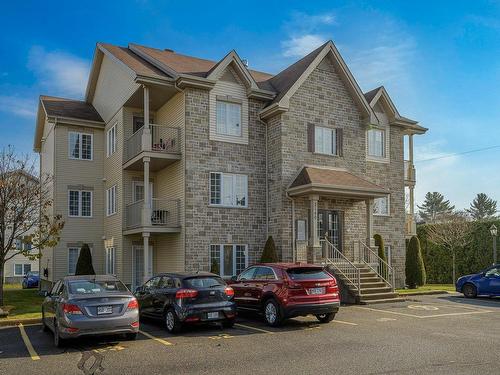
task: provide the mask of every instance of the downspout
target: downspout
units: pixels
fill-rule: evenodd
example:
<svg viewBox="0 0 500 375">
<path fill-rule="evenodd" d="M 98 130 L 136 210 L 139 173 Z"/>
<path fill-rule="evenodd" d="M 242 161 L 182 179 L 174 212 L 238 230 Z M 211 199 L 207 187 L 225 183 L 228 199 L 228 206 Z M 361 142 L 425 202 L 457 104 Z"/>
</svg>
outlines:
<svg viewBox="0 0 500 375">
<path fill-rule="evenodd" d="M 258 120 L 265 126 L 265 194 L 266 216 L 266 240 L 269 236 L 269 197 L 268 176 L 268 128 L 267 123 L 263 121 L 259 118 Z"/>
</svg>

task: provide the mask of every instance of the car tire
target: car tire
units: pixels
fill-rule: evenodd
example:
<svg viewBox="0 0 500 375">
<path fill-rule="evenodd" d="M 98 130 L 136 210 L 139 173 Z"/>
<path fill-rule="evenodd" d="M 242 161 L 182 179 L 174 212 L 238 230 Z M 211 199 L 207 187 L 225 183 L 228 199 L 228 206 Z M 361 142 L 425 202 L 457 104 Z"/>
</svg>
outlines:
<svg viewBox="0 0 500 375">
<path fill-rule="evenodd" d="M 125 336 L 126 340 L 129 341 L 133 341 L 137 339 L 138 333 L 136 332 L 134 333 L 126 333 Z"/>
<path fill-rule="evenodd" d="M 228 319 L 222 322 L 222 324 L 223 328 L 233 328 L 235 323 L 235 319 Z"/>
<path fill-rule="evenodd" d="M 176 313 L 174 309 L 172 308 L 171 308 L 166 311 L 164 318 L 165 325 L 168 332 L 175 334 L 180 332 L 182 328 L 182 324 L 178 318 Z"/>
<path fill-rule="evenodd" d="M 466 283 L 462 288 L 462 292 L 466 298 L 475 298 L 477 295 L 477 290 L 476 286 L 470 283 Z"/>
<path fill-rule="evenodd" d="M 316 317 L 321 324 L 323 324 L 331 322 L 333 320 L 334 320 L 336 314 L 332 312 L 331 313 L 321 314 L 316 315 Z"/>
<path fill-rule="evenodd" d="M 54 324 L 54 333 L 53 331 L 54 339 L 54 346 L 58 348 L 62 348 L 65 346 L 66 342 L 65 340 L 60 337 L 57 323 L 55 321 Z"/>
<path fill-rule="evenodd" d="M 273 298 L 267 300 L 264 304 L 263 312 L 265 321 L 269 326 L 276 327 L 281 326 L 283 319 L 280 306 Z"/>
</svg>

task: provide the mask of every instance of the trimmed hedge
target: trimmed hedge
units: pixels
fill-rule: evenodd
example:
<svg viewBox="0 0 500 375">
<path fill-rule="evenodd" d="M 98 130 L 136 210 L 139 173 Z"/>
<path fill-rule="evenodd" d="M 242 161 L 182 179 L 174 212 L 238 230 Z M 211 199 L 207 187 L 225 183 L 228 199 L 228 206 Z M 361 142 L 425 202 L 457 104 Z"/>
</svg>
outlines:
<svg viewBox="0 0 500 375">
<path fill-rule="evenodd" d="M 422 286 L 426 284 L 426 272 L 424 263 L 421 252 L 421 248 L 420 243 L 418 237 L 413 236 L 410 240 L 406 253 L 405 271 L 406 277 L 406 283 L 410 289 L 414 289 L 418 286 Z"/>
<path fill-rule="evenodd" d="M 383 261 L 387 263 L 387 258 L 385 252 L 385 248 L 384 241 L 381 235 L 380 234 L 376 234 L 372 237 L 374 238 L 375 246 L 377 246 L 378 250 L 378 255 Z M 388 277 L 386 264 L 382 262 L 380 262 L 379 267 L 379 272 L 387 279 Z"/>
<path fill-rule="evenodd" d="M 456 248 L 456 268 L 457 278 L 464 275 L 476 273 L 492 264 L 493 258 L 492 238 L 489 229 L 493 223 L 500 228 L 500 220 L 494 220 L 492 221 L 480 221 L 474 223 L 474 228 L 471 235 L 472 240 L 466 248 Z M 452 276 L 452 254 L 440 246 L 428 241 L 426 230 L 431 224 L 427 224 L 417 226 L 417 234 L 420 241 L 422 254 L 427 273 L 427 282 L 440 284 L 453 283 Z"/>
<path fill-rule="evenodd" d="M 278 258 L 276 248 L 273 237 L 269 236 L 265 244 L 263 252 L 261 256 L 260 262 L 263 263 L 273 263 L 278 262 Z"/>
<path fill-rule="evenodd" d="M 76 266 L 75 275 L 96 275 L 92 264 L 92 255 L 89 246 L 86 244 L 84 244 L 81 249 L 79 255 Z"/>
</svg>

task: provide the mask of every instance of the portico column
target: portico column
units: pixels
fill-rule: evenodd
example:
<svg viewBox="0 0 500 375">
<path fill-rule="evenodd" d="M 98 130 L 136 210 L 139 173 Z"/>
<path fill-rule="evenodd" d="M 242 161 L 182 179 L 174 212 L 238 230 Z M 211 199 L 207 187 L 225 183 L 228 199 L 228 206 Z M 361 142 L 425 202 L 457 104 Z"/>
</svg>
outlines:
<svg viewBox="0 0 500 375">
<path fill-rule="evenodd" d="M 150 233 L 148 232 L 143 232 L 143 256 L 144 272 L 143 270 L 144 278 L 144 282 L 148 281 L 151 276 L 149 270 L 150 270 L 149 259 L 149 243 Z"/>
<path fill-rule="evenodd" d="M 143 85 L 144 109 L 144 125 L 142 131 L 142 140 L 141 138 L 142 146 L 142 151 L 151 151 L 152 142 L 150 124 L 150 120 L 149 97 L 149 89 L 147 85 Z"/>
<path fill-rule="evenodd" d="M 318 204 L 319 196 L 317 195 L 312 195 L 308 198 L 310 199 L 310 212 L 311 216 L 310 220 L 311 224 L 311 230 L 309 242 L 310 246 L 315 247 L 321 246 L 320 245 L 318 235 Z"/>
<path fill-rule="evenodd" d="M 144 186 L 144 198 L 142 216 L 142 226 L 151 226 L 151 210 L 152 210 L 149 184 L 150 176 L 149 170 L 150 164 L 150 157 L 144 157 L 143 160 L 144 166 L 144 170 L 143 174 L 144 178 L 143 182 Z"/>
<path fill-rule="evenodd" d="M 366 202 L 366 237 L 367 235 L 366 241 L 366 245 L 370 247 L 375 246 L 373 235 L 373 204 L 374 200 L 372 199 L 367 199 Z"/>
</svg>

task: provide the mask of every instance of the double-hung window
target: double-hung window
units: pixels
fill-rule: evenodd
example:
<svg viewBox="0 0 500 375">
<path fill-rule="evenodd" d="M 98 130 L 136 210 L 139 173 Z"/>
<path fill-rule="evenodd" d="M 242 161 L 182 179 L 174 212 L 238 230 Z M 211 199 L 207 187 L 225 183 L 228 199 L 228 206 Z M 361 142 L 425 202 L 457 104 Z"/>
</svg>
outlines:
<svg viewBox="0 0 500 375">
<path fill-rule="evenodd" d="M 116 185 L 115 185 L 106 190 L 106 212 L 107 216 L 110 216 L 116 213 L 117 209 L 117 197 L 116 193 L 117 189 Z"/>
<path fill-rule="evenodd" d="M 248 207 L 248 179 L 246 175 L 221 173 L 217 172 L 212 172 L 210 175 L 210 204 L 231 207 Z"/>
<path fill-rule="evenodd" d="M 29 272 L 31 272 L 31 264 L 27 263 L 28 264 L 21 264 L 17 263 L 15 264 L 14 265 L 14 276 L 23 276 L 27 274 Z"/>
<path fill-rule="evenodd" d="M 242 134 L 241 128 L 242 120 L 242 105 L 238 103 L 234 103 L 220 100 L 217 100 L 216 116 L 217 120 L 216 127 L 217 134 L 235 136 L 241 136 Z"/>
<path fill-rule="evenodd" d="M 218 266 L 220 275 L 224 277 L 229 277 L 240 274 L 248 265 L 248 254 L 247 245 L 231 245 L 217 244 L 210 246 L 210 264 L 211 266 L 215 264 Z"/>
<path fill-rule="evenodd" d="M 326 127 L 315 126 L 315 152 L 318 153 L 330 155 L 338 155 L 337 146 L 337 129 L 325 128 Z"/>
<path fill-rule="evenodd" d="M 68 274 L 72 275 L 75 274 L 76 268 L 76 266 L 78 259 L 80 251 L 80 248 L 76 247 L 71 247 L 69 248 L 68 249 Z"/>
<path fill-rule="evenodd" d="M 116 129 L 117 125 L 115 123 L 107 132 L 107 138 L 106 136 L 107 144 L 107 157 L 111 156 L 116 150 Z"/>
<path fill-rule="evenodd" d="M 92 160 L 93 156 L 93 135 L 84 133 L 74 132 L 69 132 L 69 138 L 68 142 L 69 156 L 72 159 L 88 160 Z"/>
<path fill-rule="evenodd" d="M 112 275 L 116 274 L 115 273 L 115 248 L 113 247 L 107 247 L 106 250 L 106 273 Z"/>
<path fill-rule="evenodd" d="M 92 191 L 76 190 L 69 190 L 68 197 L 68 215 L 71 217 L 92 217 Z"/>
<path fill-rule="evenodd" d="M 368 156 L 379 158 L 386 158 L 385 148 L 386 136 L 385 130 L 376 128 L 372 128 L 367 131 L 368 145 Z"/>
<path fill-rule="evenodd" d="M 373 212 L 374 215 L 381 216 L 389 216 L 390 214 L 390 200 L 388 196 L 383 197 L 374 199 Z"/>
</svg>

